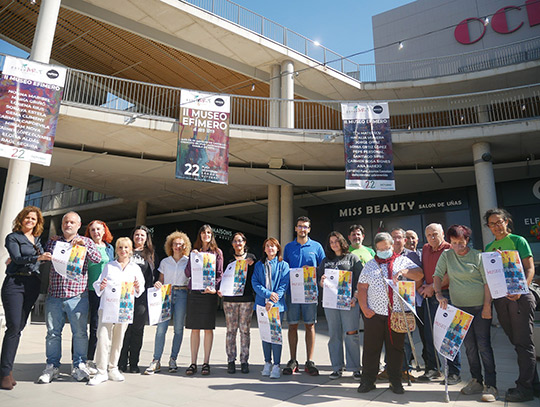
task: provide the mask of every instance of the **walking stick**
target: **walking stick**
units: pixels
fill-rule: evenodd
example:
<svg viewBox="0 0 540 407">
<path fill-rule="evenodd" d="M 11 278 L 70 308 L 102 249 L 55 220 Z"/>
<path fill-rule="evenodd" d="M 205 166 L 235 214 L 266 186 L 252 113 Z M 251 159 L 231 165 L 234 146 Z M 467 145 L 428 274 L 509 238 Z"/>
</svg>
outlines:
<svg viewBox="0 0 540 407">
<path fill-rule="evenodd" d="M 443 357 L 444 361 L 444 367 L 445 385 L 445 397 L 444 401 L 447 403 L 451 402 L 450 401 L 448 390 L 448 365 L 446 357 Z"/>
<path fill-rule="evenodd" d="M 397 296 L 400 298 L 401 304 L 401 309 L 407 330 L 407 334 L 413 355 L 417 368 L 417 371 L 419 368 L 419 364 L 413 339 L 407 322 L 406 315 L 404 309 L 404 302 L 405 302 L 401 296 Z M 409 369 L 407 367 L 407 382 L 408 386 L 412 386 L 412 382 L 411 384 Z"/>
<path fill-rule="evenodd" d="M 434 336 L 433 331 L 433 323 L 431 314 L 430 310 L 429 299 L 425 298 L 426 303 L 427 307 L 429 320 L 431 332 L 434 351 L 435 360 L 437 368 L 438 373 L 439 372 L 441 371 L 440 366 L 439 358 L 437 350 L 435 348 Z"/>
</svg>

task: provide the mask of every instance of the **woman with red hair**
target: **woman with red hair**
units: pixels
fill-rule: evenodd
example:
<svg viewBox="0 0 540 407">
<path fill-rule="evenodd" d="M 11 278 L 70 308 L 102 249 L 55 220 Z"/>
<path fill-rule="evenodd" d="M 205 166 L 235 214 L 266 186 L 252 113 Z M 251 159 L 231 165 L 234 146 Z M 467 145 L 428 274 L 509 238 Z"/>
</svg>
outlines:
<svg viewBox="0 0 540 407">
<path fill-rule="evenodd" d="M 98 263 L 93 263 L 90 259 L 88 263 L 88 280 L 89 302 L 89 318 L 90 330 L 87 355 L 87 365 L 91 372 L 95 374 L 95 365 L 93 361 L 95 353 L 97 340 L 98 316 L 98 311 L 100 303 L 100 299 L 94 290 L 93 283 L 97 281 L 106 264 L 114 259 L 114 249 L 111 244 L 113 237 L 106 223 L 100 220 L 93 220 L 88 225 L 85 232 L 85 236 L 92 239 L 101 255 L 101 261 Z"/>
</svg>

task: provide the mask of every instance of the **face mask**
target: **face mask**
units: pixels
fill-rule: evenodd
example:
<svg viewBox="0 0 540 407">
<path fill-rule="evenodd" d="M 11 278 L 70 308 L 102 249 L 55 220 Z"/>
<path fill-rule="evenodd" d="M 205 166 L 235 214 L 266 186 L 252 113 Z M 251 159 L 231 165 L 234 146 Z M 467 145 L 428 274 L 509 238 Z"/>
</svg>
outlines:
<svg viewBox="0 0 540 407">
<path fill-rule="evenodd" d="M 393 250 L 391 249 L 390 249 L 383 251 L 377 250 L 377 256 L 382 259 L 386 259 L 390 258 L 393 254 Z"/>
</svg>

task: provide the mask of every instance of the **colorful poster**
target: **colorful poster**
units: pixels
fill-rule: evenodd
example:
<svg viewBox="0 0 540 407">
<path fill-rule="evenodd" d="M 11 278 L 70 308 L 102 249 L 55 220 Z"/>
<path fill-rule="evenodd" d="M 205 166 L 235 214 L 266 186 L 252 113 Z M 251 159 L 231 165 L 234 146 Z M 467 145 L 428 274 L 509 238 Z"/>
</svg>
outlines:
<svg viewBox="0 0 540 407">
<path fill-rule="evenodd" d="M 78 245 L 73 246 L 68 242 L 57 241 L 52 255 L 52 262 L 56 272 L 66 278 L 75 281 L 79 281 L 82 277 L 82 272 L 86 254 L 86 247 Z"/>
<path fill-rule="evenodd" d="M 237 260 L 229 264 L 223 274 L 220 286 L 220 291 L 223 296 L 243 296 L 246 283 L 248 265 L 246 260 Z"/>
<path fill-rule="evenodd" d="M 301 304 L 318 303 L 318 294 L 316 272 L 316 267 L 310 266 L 305 266 L 301 268 L 294 268 L 290 270 L 290 278 L 291 302 L 297 304 Z"/>
<path fill-rule="evenodd" d="M 229 160 L 228 156 L 229 144 L 230 104 L 230 97 L 221 95 L 187 90 L 181 90 L 181 99 L 179 133 L 176 166 L 176 178 L 223 184 L 228 184 L 228 172 Z"/>
<path fill-rule="evenodd" d="M 0 156 L 15 159 L 28 161 L 46 166 L 50 165 L 59 111 L 66 75 L 66 68 L 30 61 L 10 56 L 6 56 L 0 80 Z"/>
<path fill-rule="evenodd" d="M 212 253 L 200 252 L 191 252 L 190 256 L 191 264 L 191 284 L 193 290 L 205 290 L 207 287 L 215 289 L 216 256 Z"/>
<path fill-rule="evenodd" d="M 323 294 L 323 307 L 335 309 L 348 310 L 351 308 L 352 292 L 352 272 L 350 271 L 337 270 L 333 269 L 325 269 L 325 276 Z"/>
<path fill-rule="evenodd" d="M 279 307 L 272 307 L 268 313 L 264 306 L 257 305 L 257 311 L 256 309 L 260 336 L 262 341 L 275 344 L 282 344 L 282 331 L 279 311 Z"/>
<path fill-rule="evenodd" d="M 435 316 L 433 333 L 435 347 L 440 354 L 446 358 L 453 361 L 457 354 L 465 337 L 474 317 L 471 315 L 449 304 L 446 310 L 439 307 Z"/>
<path fill-rule="evenodd" d="M 493 299 L 501 298 L 507 295 L 522 294 L 527 294 L 529 291 L 520 257 L 518 251 L 503 251 L 500 253 L 495 251 L 493 252 L 482 253 L 482 258 L 486 279 L 491 295 Z"/>
<path fill-rule="evenodd" d="M 407 313 L 407 309 L 413 312 L 417 318 L 419 318 L 416 312 L 416 308 L 415 293 L 416 293 L 414 281 L 406 281 L 408 280 L 398 281 L 397 287 L 394 283 L 392 279 L 385 279 L 387 284 L 397 293 L 401 303 L 405 305 L 405 310 Z"/>
<path fill-rule="evenodd" d="M 171 309 L 172 305 L 171 300 L 171 284 L 163 285 L 159 289 L 152 287 L 147 290 L 148 311 L 149 317 L 149 324 L 154 325 L 158 323 L 170 320 L 171 316 Z"/>
<path fill-rule="evenodd" d="M 101 304 L 102 310 L 102 322 L 107 323 L 126 323 L 130 324 L 133 322 L 134 302 L 134 285 L 132 281 L 128 282 L 124 281 L 115 283 L 109 280 L 102 294 Z"/>
<path fill-rule="evenodd" d="M 359 102 L 355 103 L 341 103 L 342 113 L 345 154 L 345 189 L 356 190 L 395 190 L 395 184 L 393 160 L 392 139 L 389 115 L 388 103 L 376 103 Z"/>
</svg>

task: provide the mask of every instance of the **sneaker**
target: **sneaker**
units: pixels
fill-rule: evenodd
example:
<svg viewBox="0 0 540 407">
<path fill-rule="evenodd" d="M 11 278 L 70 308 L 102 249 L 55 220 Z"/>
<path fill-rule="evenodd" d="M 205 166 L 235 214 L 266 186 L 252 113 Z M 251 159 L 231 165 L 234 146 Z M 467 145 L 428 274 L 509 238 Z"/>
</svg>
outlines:
<svg viewBox="0 0 540 407">
<path fill-rule="evenodd" d="M 130 365 L 129 369 L 129 373 L 139 374 L 140 372 L 140 368 L 136 365 L 132 366 Z"/>
<path fill-rule="evenodd" d="M 38 379 L 38 383 L 43 384 L 47 384 L 51 382 L 53 380 L 58 378 L 59 376 L 59 368 L 55 367 L 51 364 L 47 364 L 46 368 L 44 370 L 41 375 Z"/>
<path fill-rule="evenodd" d="M 496 388 L 495 387 L 486 385 L 484 388 L 481 399 L 481 401 L 486 402 L 493 402 L 497 400 L 498 398 L 498 392 Z"/>
<path fill-rule="evenodd" d="M 154 359 L 148 367 L 144 372 L 144 375 L 152 375 L 155 373 L 159 372 L 161 368 L 160 361 Z"/>
<path fill-rule="evenodd" d="M 263 367 L 262 373 L 261 371 L 262 376 L 270 376 L 272 368 L 272 364 L 269 362 L 265 362 L 264 369 Z"/>
<path fill-rule="evenodd" d="M 390 383 L 390 385 L 389 387 L 394 394 L 404 394 L 405 391 L 402 384 L 400 383 Z"/>
<path fill-rule="evenodd" d="M 483 385 L 473 378 L 469 381 L 467 385 L 460 390 L 461 393 L 467 395 L 477 394 L 482 393 L 484 389 Z"/>
<path fill-rule="evenodd" d="M 294 373 L 299 371 L 299 366 L 297 361 L 292 359 L 287 363 L 287 365 L 283 370 L 283 374 L 286 375 L 291 375 Z"/>
<path fill-rule="evenodd" d="M 361 379 L 361 374 L 360 370 L 356 370 L 358 371 L 354 371 L 352 377 L 353 375 L 354 380 L 360 381 Z"/>
<path fill-rule="evenodd" d="M 534 391 L 527 391 L 521 388 L 513 388 L 508 390 L 506 393 L 505 401 L 508 402 L 523 402 L 530 401 L 534 400 Z"/>
<path fill-rule="evenodd" d="M 375 384 L 371 383 L 361 383 L 357 390 L 358 393 L 366 393 L 376 388 Z"/>
<path fill-rule="evenodd" d="M 411 383 L 413 383 L 417 380 L 416 379 L 412 374 L 410 371 L 405 370 L 405 371 L 402 372 L 402 380 L 407 382 L 410 380 Z"/>
<path fill-rule="evenodd" d="M 270 375 L 271 380 L 272 379 L 276 379 L 280 378 L 281 374 L 281 370 L 279 365 L 273 365 Z"/>
<path fill-rule="evenodd" d="M 305 364 L 305 372 L 306 372 L 311 376 L 317 376 L 319 375 L 319 371 L 315 365 L 316 364 L 312 361 L 308 360 Z"/>
<path fill-rule="evenodd" d="M 329 376 L 330 379 L 334 380 L 338 379 L 342 377 L 342 371 L 340 370 L 336 371 L 333 371 Z"/>
<path fill-rule="evenodd" d="M 88 381 L 87 385 L 93 386 L 98 385 L 107 381 L 109 377 L 108 376 L 107 374 L 102 374 L 98 373 Z"/>
<path fill-rule="evenodd" d="M 455 385 L 461 382 L 462 380 L 460 376 L 456 374 L 449 374 L 448 377 L 447 382 L 448 380 L 448 385 Z M 444 385 L 444 380 L 439 384 Z M 479 393 L 483 390 L 483 386 L 481 385 L 480 385 L 482 388 Z"/>
<path fill-rule="evenodd" d="M 177 363 L 175 359 L 171 358 L 170 357 L 169 362 L 168 369 L 169 373 L 176 373 L 178 369 Z"/>
<path fill-rule="evenodd" d="M 90 375 L 85 363 L 82 362 L 78 364 L 78 366 L 73 368 L 71 374 L 74 379 L 79 382 L 84 381 L 88 381 L 90 377 L 89 378 Z"/>
<path fill-rule="evenodd" d="M 228 364 L 227 373 L 232 374 L 236 373 L 236 366 L 234 361 L 230 362 L 228 362 Z"/>
<path fill-rule="evenodd" d="M 249 364 L 246 362 L 242 363 L 241 364 L 241 372 L 244 374 L 248 374 L 250 370 L 249 369 Z"/>
<path fill-rule="evenodd" d="M 437 370 L 433 369 L 427 371 L 422 375 L 417 378 L 418 383 L 419 382 L 430 382 L 440 378 L 442 374 Z"/>
<path fill-rule="evenodd" d="M 121 382 L 125 380 L 125 379 L 124 375 L 120 372 L 118 368 L 114 368 L 108 371 L 108 379 L 112 381 Z"/>
<path fill-rule="evenodd" d="M 87 370 L 89 371 L 90 375 L 94 375 L 98 373 L 97 367 L 94 361 L 87 361 L 86 364 Z"/>
</svg>

